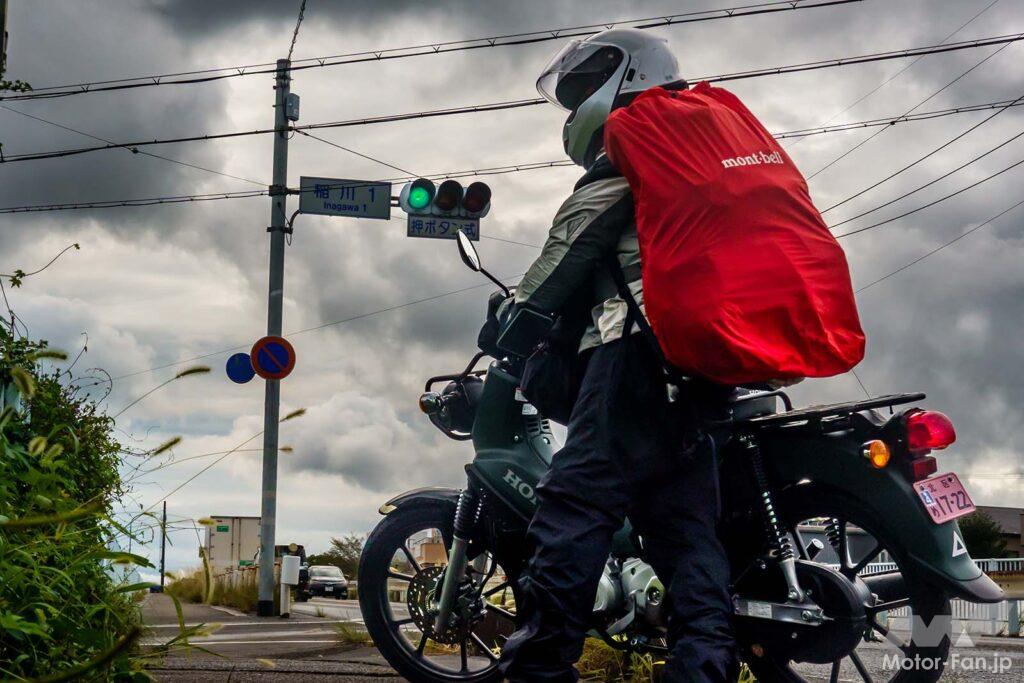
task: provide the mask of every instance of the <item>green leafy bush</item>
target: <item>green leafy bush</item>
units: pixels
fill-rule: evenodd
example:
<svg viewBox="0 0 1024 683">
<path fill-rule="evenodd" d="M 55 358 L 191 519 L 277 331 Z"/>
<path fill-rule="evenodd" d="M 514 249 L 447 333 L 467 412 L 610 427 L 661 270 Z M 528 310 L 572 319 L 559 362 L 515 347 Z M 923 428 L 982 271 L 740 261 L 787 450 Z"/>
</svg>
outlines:
<svg viewBox="0 0 1024 683">
<path fill-rule="evenodd" d="M 146 559 L 111 549 L 119 528 L 112 516 L 112 506 L 124 493 L 119 470 L 122 449 L 112 436 L 112 421 L 97 410 L 96 404 L 62 381 L 59 371 L 42 371 L 39 359 L 57 356 L 44 345 L 13 337 L 0 327 L 0 487 L 0 678 L 62 680 L 71 678 L 131 680 L 140 677 L 130 652 L 139 633 L 139 609 L 131 593 L 145 587 L 120 585 L 112 569 L 129 564 L 148 566 Z"/>
</svg>

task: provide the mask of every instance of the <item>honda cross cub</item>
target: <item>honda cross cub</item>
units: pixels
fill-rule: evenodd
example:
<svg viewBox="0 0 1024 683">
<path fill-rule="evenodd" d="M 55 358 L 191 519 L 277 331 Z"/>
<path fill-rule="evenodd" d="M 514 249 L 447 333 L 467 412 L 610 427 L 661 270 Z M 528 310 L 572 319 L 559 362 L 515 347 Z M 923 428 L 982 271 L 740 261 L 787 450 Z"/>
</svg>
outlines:
<svg viewBox="0 0 1024 683">
<path fill-rule="evenodd" d="M 905 394 L 795 410 L 782 391 L 737 391 L 731 405 L 731 442 L 719 453 L 723 499 L 722 539 L 730 558 L 736 633 L 742 657 L 759 681 L 851 680 L 932 681 L 939 679 L 950 647 L 950 597 L 976 602 L 998 602 L 1004 595 L 967 554 L 956 519 L 975 508 L 954 473 L 940 474 L 930 451 L 946 447 L 956 439 L 950 421 L 940 413 L 901 407 L 922 400 L 923 394 Z M 500 680 L 497 664 L 502 644 L 516 627 L 517 578 L 527 559 L 525 533 L 537 502 L 535 487 L 558 448 L 548 423 L 517 389 L 522 358 L 496 358 L 485 371 L 475 369 L 483 354 L 477 354 L 462 373 L 430 378 L 419 404 L 434 425 L 452 439 L 473 442 L 465 489 L 425 488 L 404 493 L 381 505 L 382 520 L 367 539 L 359 570 L 359 599 L 365 623 L 377 647 L 399 674 L 415 682 L 487 682 Z M 617 535 L 594 601 L 592 635 L 623 651 L 665 654 L 665 589 L 644 557 L 643 541 L 627 524 Z M 459 233 L 459 250 L 468 266 L 484 274 L 472 243 Z"/>
</svg>

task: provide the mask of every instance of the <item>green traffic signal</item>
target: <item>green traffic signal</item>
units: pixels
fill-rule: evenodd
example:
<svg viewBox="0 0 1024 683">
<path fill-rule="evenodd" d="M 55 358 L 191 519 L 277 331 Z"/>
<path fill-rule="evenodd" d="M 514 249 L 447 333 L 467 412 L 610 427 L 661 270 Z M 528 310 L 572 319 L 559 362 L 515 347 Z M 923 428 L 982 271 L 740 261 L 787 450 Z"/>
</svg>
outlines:
<svg viewBox="0 0 1024 683">
<path fill-rule="evenodd" d="M 431 194 L 427 189 L 421 186 L 415 186 L 411 188 L 408 197 L 408 203 L 411 208 L 418 210 L 428 207 L 432 199 Z"/>
</svg>

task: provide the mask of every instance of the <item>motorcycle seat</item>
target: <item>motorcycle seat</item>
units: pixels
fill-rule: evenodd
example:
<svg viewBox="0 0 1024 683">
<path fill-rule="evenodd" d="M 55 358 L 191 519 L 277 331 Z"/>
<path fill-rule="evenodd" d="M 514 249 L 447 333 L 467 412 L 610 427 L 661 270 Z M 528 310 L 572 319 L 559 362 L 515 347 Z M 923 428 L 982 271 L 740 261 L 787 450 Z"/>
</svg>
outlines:
<svg viewBox="0 0 1024 683">
<path fill-rule="evenodd" d="M 773 392 L 745 390 L 741 388 L 733 392 L 727 399 L 733 422 L 742 422 L 753 418 L 776 414 L 778 410 L 777 400 L 779 396 Z"/>
</svg>

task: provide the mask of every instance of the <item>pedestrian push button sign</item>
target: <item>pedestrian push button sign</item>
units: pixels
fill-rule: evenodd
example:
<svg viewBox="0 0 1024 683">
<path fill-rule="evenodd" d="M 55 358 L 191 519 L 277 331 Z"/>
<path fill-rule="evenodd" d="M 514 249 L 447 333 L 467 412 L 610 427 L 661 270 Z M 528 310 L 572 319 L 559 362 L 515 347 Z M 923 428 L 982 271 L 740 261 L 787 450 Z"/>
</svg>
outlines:
<svg viewBox="0 0 1024 683">
<path fill-rule="evenodd" d="M 265 379 L 279 380 L 288 376 L 295 366 L 296 358 L 294 347 L 285 339 L 278 336 L 266 336 L 257 341 L 254 345 L 250 354 L 253 368 L 256 374 Z"/>
</svg>

